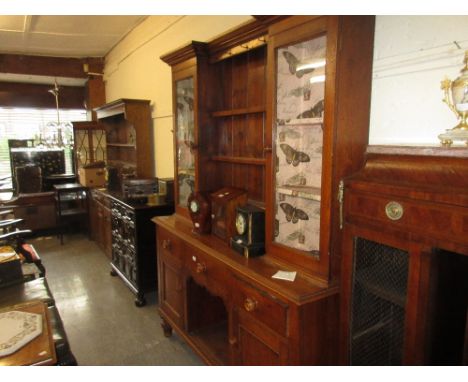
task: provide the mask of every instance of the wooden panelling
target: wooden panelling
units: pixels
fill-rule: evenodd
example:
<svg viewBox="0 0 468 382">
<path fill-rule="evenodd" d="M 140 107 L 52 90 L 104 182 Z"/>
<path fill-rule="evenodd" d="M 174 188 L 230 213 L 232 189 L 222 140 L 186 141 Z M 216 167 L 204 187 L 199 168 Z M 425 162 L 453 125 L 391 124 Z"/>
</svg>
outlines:
<svg viewBox="0 0 468 382">
<path fill-rule="evenodd" d="M 103 73 L 104 62 L 102 58 L 73 58 L 57 57 L 35 56 L 7 54 L 0 54 L 0 71 L 4 73 L 34 75 L 57 77 L 78 78 L 88 79 L 88 72 L 95 73 Z M 84 66 L 87 63 L 88 69 L 86 72 Z"/>
<path fill-rule="evenodd" d="M 4 107 L 26 107 L 49 108 L 56 109 L 55 97 L 49 91 L 54 85 L 47 85 L 24 83 L 0 82 L 0 105 Z M 85 87 L 60 86 L 59 104 L 60 108 L 69 109 L 83 109 L 85 104 Z"/>
</svg>

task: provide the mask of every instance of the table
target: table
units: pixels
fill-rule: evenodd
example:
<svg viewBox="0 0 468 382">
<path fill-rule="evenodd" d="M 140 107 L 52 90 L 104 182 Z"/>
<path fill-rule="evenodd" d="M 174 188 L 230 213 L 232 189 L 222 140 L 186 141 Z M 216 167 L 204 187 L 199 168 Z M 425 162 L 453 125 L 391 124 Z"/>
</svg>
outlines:
<svg viewBox="0 0 468 382">
<path fill-rule="evenodd" d="M 52 337 L 52 333 L 50 325 L 50 321 L 46 304 L 40 301 L 31 301 L 26 303 L 14 305 L 8 307 L 0 310 L 0 313 L 16 310 L 17 311 L 21 311 L 35 313 L 42 315 L 42 333 L 38 336 L 15 352 L 9 355 L 0 358 L 0 366 L 15 366 L 38 365 L 53 365 L 57 363 L 54 343 Z"/>
</svg>

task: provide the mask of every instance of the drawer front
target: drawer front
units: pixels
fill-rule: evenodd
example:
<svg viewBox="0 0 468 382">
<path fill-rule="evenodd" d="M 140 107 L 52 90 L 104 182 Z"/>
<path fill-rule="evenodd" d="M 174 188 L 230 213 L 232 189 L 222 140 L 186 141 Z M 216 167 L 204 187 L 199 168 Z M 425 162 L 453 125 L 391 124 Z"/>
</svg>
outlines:
<svg viewBox="0 0 468 382">
<path fill-rule="evenodd" d="M 188 245 L 184 252 L 184 263 L 189 273 L 194 280 L 194 281 L 208 289 L 214 295 L 226 298 L 228 297 L 229 285 L 229 275 L 227 271 L 226 266 L 219 261 L 204 253 Z"/>
<path fill-rule="evenodd" d="M 464 211 L 460 208 L 455 208 L 438 204 L 433 204 L 429 202 L 375 195 L 352 191 L 345 195 L 346 204 L 345 211 L 347 220 L 356 218 L 361 220 L 364 219 L 372 223 L 381 224 L 393 229 L 398 229 L 406 233 L 423 235 L 425 237 L 430 237 L 437 238 L 442 240 L 446 237 L 457 237 L 460 243 L 466 245 L 468 244 L 468 225 L 460 222 L 468 222 L 468 210 Z"/>
<path fill-rule="evenodd" d="M 166 230 L 158 226 L 157 229 L 157 241 L 158 245 L 157 246 L 158 254 L 167 258 L 172 258 L 170 257 L 177 258 L 180 262 L 181 258 L 182 249 L 181 246 L 181 241 L 175 236 Z"/>
<path fill-rule="evenodd" d="M 288 305 L 287 303 L 252 285 L 243 280 L 237 279 L 234 288 L 233 294 L 234 298 L 234 302 L 240 309 L 263 323 L 278 333 L 284 336 L 288 335 L 288 329 L 287 325 L 288 321 Z"/>
</svg>

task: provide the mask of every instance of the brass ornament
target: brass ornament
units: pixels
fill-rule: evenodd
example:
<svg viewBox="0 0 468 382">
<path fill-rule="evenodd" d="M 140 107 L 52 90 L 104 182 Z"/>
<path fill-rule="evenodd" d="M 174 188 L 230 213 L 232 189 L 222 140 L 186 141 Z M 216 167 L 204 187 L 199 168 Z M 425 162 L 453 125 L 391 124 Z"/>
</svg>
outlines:
<svg viewBox="0 0 468 382">
<path fill-rule="evenodd" d="M 459 77 L 453 81 L 447 78 L 441 81 L 441 88 L 444 92 L 444 98 L 443 100 L 460 121 L 454 128 L 446 130 L 446 132 L 438 136 L 439 139 L 442 145 L 449 148 L 455 141 L 461 141 L 468 145 L 468 124 L 467 120 L 468 116 L 468 51 L 466 51 L 464 58 L 464 66 Z"/>
</svg>

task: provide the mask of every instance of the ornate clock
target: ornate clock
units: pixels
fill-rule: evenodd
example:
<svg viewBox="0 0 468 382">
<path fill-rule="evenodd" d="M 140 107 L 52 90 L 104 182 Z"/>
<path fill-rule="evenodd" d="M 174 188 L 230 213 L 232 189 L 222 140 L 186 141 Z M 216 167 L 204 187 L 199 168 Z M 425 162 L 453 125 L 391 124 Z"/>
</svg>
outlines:
<svg viewBox="0 0 468 382">
<path fill-rule="evenodd" d="M 231 237 L 236 234 L 236 226 L 235 221 L 236 207 L 247 203 L 247 192 L 243 190 L 234 188 L 227 187 L 210 194 L 211 204 L 212 232 L 215 235 L 229 243 Z"/>
<path fill-rule="evenodd" d="M 199 192 L 192 192 L 188 198 L 188 208 L 189 212 L 193 225 L 193 231 L 199 234 L 209 233 L 211 230 L 211 208 L 210 204 L 209 199 L 205 193 Z"/>
<path fill-rule="evenodd" d="M 242 254 L 246 257 L 252 257 L 261 255 L 265 253 L 265 214 L 264 210 L 252 205 L 245 205 L 236 207 L 235 225 L 236 229 L 236 235 L 231 238 L 231 247 L 238 252 Z"/>
</svg>

